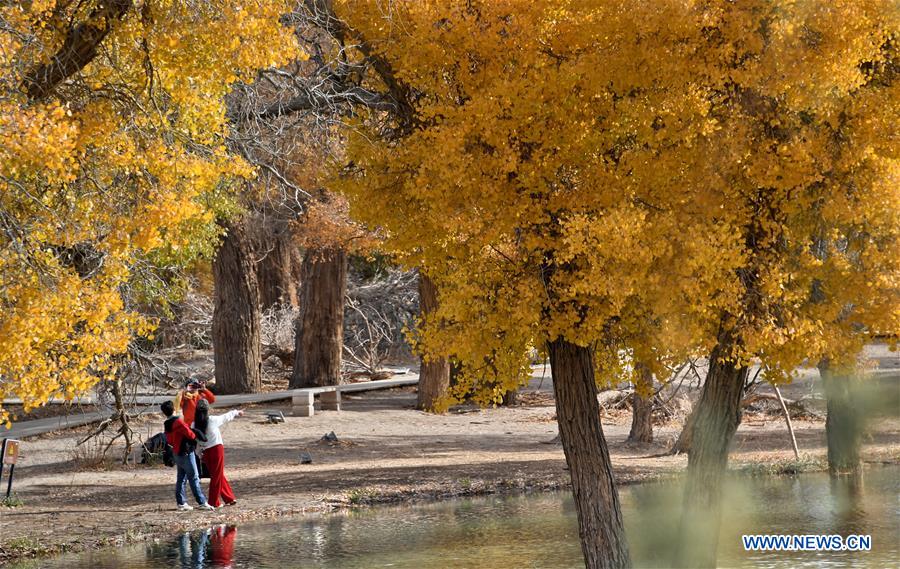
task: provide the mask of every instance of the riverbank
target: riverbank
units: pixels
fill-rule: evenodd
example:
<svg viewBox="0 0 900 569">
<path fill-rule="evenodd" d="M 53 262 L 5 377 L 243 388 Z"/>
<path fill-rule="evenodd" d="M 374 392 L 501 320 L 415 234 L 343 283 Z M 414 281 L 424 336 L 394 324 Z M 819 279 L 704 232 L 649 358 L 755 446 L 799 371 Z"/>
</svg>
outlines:
<svg viewBox="0 0 900 569">
<path fill-rule="evenodd" d="M 290 417 L 288 401 L 248 408 L 245 417 L 225 427 L 226 464 L 239 504 L 212 512 L 180 512 L 174 511 L 173 468 L 92 464 L 88 452 L 73 460 L 74 443 L 88 433 L 88 427 L 24 440 L 21 463 L 17 466 L 14 493 L 21 506 L 0 509 L 0 564 L 19 558 L 118 545 L 165 536 L 218 523 L 236 523 L 371 504 L 423 500 L 501 492 L 539 491 L 566 487 L 569 480 L 561 447 L 553 441 L 557 432 L 553 402 L 546 389 L 523 398 L 525 405 L 487 410 L 463 408 L 438 416 L 415 411 L 413 390 L 396 390 L 347 397 L 342 412 L 324 411 L 310 418 Z M 823 466 L 826 449 L 823 420 L 796 420 L 795 427 L 803 460 L 796 466 L 782 419 L 776 416 L 747 416 L 736 436 L 731 455 L 733 469 L 767 472 L 780 463 L 787 468 L 815 469 Z M 656 442 L 647 446 L 626 444 L 631 414 L 625 410 L 605 413 L 604 426 L 617 481 L 626 484 L 676 475 L 687 466 L 685 456 L 662 456 L 681 429 L 679 419 L 656 428 Z M 873 425 L 865 445 L 864 459 L 876 462 L 900 462 L 900 421 L 890 420 Z M 143 439 L 159 430 L 159 418 L 150 416 L 137 429 Z M 264 413 L 281 409 L 288 416 L 285 423 L 267 424 Z M 323 435 L 334 431 L 337 442 L 321 441 Z M 301 453 L 308 453 L 314 462 L 301 465 Z"/>
</svg>

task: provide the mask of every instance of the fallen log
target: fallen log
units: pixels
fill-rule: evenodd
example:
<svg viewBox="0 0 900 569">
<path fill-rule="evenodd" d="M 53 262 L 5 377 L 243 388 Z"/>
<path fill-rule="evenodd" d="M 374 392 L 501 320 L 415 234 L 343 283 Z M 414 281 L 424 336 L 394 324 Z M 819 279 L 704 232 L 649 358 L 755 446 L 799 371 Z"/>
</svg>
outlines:
<svg viewBox="0 0 900 569">
<path fill-rule="evenodd" d="M 598 395 L 598 402 L 604 409 L 616 406 L 624 401 L 626 401 L 633 391 L 631 390 L 623 390 L 611 389 L 609 390 L 601 391 Z"/>
<path fill-rule="evenodd" d="M 782 398 L 784 404 L 793 414 L 804 416 L 821 417 L 822 414 L 814 409 L 808 408 L 802 400 L 795 400 Z M 774 403 L 776 409 L 780 410 L 782 403 L 774 394 L 763 394 L 755 393 L 744 398 L 741 403 L 742 407 L 747 407 L 762 401 L 770 401 Z"/>
</svg>

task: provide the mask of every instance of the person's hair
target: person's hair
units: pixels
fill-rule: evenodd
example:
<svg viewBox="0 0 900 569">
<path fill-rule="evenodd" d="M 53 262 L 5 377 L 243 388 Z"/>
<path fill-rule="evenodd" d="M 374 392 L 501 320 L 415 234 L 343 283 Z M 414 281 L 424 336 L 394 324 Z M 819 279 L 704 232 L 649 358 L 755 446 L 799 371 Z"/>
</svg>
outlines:
<svg viewBox="0 0 900 569">
<path fill-rule="evenodd" d="M 208 425 L 209 411 L 209 404 L 205 399 L 201 399 L 197 405 L 194 420 L 194 427 L 205 434 Z"/>
<path fill-rule="evenodd" d="M 174 403 L 170 400 L 168 400 L 163 402 L 160 406 L 161 411 L 163 412 L 166 417 L 170 417 L 174 414 L 175 410 Z"/>
</svg>

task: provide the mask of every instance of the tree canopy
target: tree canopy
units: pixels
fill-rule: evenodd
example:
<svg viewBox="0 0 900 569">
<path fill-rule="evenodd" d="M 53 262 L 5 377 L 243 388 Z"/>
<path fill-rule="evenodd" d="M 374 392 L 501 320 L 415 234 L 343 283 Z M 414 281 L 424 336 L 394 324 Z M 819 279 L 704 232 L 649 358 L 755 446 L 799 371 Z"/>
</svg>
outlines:
<svg viewBox="0 0 900 569">
<path fill-rule="evenodd" d="M 4 141 L 0 156 L 0 397 L 21 396 L 26 410 L 58 394 L 72 396 L 112 371 L 115 358 L 125 351 L 134 334 L 150 334 L 153 323 L 135 310 L 136 303 L 153 301 L 154 291 L 153 264 L 182 260 L 209 251 L 217 231 L 212 210 L 226 206 L 228 186 L 253 175 L 252 167 L 226 149 L 228 131 L 224 97 L 237 81 L 252 81 L 257 69 L 283 63 L 300 55 L 290 29 L 278 21 L 289 5 L 281 0 L 103 1 L 38 0 L 0 4 L 0 132 Z"/>
<path fill-rule="evenodd" d="M 370 89 L 405 94 L 411 111 L 386 137 L 383 122 L 355 124 L 337 184 L 351 197 L 355 215 L 387 230 L 389 244 L 410 263 L 421 265 L 442 284 L 441 326 L 434 326 L 430 349 L 477 363 L 496 353 L 523 354 L 524 347 L 562 336 L 581 345 L 625 342 L 640 359 L 651 363 L 687 351 L 709 351 L 723 328 L 738 330 L 729 356 L 745 362 L 760 357 L 775 382 L 807 358 L 850 359 L 868 333 L 898 330 L 898 146 L 895 131 L 898 9 L 892 2 L 571 2 L 397 3 L 385 14 L 380 3 L 348 0 L 335 9 L 364 45 L 372 46 L 401 88 L 373 80 Z"/>
</svg>

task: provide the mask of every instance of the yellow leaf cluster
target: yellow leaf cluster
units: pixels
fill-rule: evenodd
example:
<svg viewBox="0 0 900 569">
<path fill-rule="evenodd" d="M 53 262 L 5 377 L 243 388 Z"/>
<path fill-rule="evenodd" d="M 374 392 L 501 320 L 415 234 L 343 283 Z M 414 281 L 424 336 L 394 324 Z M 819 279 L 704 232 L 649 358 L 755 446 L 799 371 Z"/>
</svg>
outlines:
<svg viewBox="0 0 900 569">
<path fill-rule="evenodd" d="M 760 359 L 777 382 L 804 359 L 848 360 L 868 336 L 900 331 L 900 206 L 896 117 L 900 100 L 900 7 L 890 0 L 705 2 L 699 1 L 586 1 L 396 2 L 387 10 L 375 0 L 336 1 L 339 14 L 369 42 L 414 96 L 416 128 L 395 139 L 361 121 L 350 128 L 347 155 L 355 168 L 335 175 L 334 185 L 349 197 L 353 214 L 386 234 L 387 246 L 411 265 L 423 266 L 441 288 L 440 325 L 427 326 L 420 344 L 425 353 L 454 355 L 473 371 L 505 357 L 504 373 L 516 374 L 527 348 L 561 337 L 581 345 L 596 345 L 601 378 L 623 368 L 622 353 L 655 368 L 689 354 L 708 353 L 725 328 L 737 339 L 729 354 L 741 362 Z"/>
<path fill-rule="evenodd" d="M 236 81 L 252 81 L 258 68 L 283 64 L 299 55 L 290 29 L 279 22 L 292 5 L 284 0 L 204 0 L 200 2 L 145 0 L 132 3 L 119 20 L 91 21 L 107 2 L 42 2 L 4 3 L 0 8 L 0 146 L 0 399 L 13 395 L 22 398 L 27 410 L 59 395 L 72 398 L 115 370 L 115 362 L 135 335 L 149 335 L 153 323 L 137 314 L 121 294 L 132 278 L 134 264 L 160 248 L 179 249 L 205 233 L 196 229 L 214 223 L 207 197 L 237 179 L 254 174 L 248 164 L 226 151 L 227 123 L 224 98 Z M 79 24 L 110 27 L 90 61 L 53 86 L 48 95 L 32 100 L 24 87 L 41 65 L 51 62 Z M 8 419 L 0 407 L 0 420 Z"/>
</svg>

